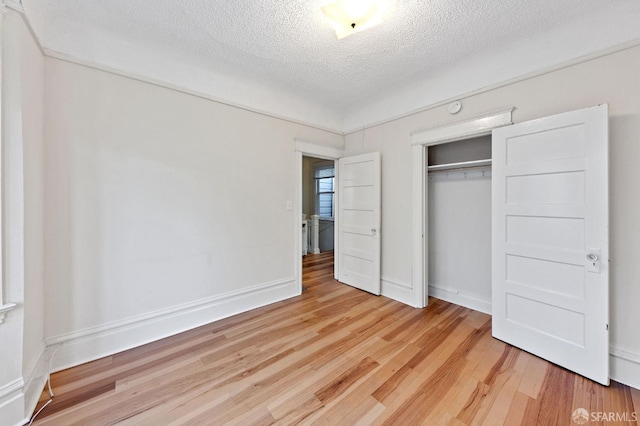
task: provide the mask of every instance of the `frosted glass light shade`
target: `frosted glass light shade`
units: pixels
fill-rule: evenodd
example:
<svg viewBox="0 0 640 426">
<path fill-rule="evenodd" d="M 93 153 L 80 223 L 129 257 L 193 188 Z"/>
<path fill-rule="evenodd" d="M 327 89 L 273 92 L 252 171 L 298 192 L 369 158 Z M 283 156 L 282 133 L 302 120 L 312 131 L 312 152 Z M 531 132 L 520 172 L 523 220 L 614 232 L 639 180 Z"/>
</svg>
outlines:
<svg viewBox="0 0 640 426">
<path fill-rule="evenodd" d="M 349 18 L 353 19 L 360 19 L 368 14 L 373 4 L 373 0 L 342 0 L 342 4 L 344 11 Z"/>
<path fill-rule="evenodd" d="M 340 0 L 322 7 L 323 13 L 330 21 L 335 30 L 337 38 L 340 39 L 378 24 L 381 20 L 377 3 L 373 0 Z"/>
</svg>

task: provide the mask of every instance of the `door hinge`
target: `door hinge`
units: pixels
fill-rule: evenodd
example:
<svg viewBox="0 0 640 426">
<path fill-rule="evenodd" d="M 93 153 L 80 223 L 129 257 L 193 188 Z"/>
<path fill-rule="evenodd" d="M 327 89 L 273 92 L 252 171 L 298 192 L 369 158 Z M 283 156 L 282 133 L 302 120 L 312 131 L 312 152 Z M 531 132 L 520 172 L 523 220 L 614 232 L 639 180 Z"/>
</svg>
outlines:
<svg viewBox="0 0 640 426">
<path fill-rule="evenodd" d="M 606 324 L 606 329 L 608 332 L 609 328 L 609 324 Z"/>
</svg>

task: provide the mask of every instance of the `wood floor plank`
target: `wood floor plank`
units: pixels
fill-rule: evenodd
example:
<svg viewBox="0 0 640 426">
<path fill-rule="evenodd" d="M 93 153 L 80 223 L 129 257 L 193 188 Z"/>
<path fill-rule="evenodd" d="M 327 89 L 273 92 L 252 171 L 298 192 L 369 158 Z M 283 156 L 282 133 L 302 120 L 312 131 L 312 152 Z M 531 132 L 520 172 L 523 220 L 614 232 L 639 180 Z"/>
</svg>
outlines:
<svg viewBox="0 0 640 426">
<path fill-rule="evenodd" d="M 413 424 L 418 423 L 425 417 L 431 407 L 440 401 L 451 387 L 457 381 L 466 361 L 464 355 L 490 330 L 487 325 L 480 329 L 475 329 L 438 368 L 418 389 L 418 390 L 408 397 L 403 403 L 384 424 L 388 425 L 399 424 Z"/>
<path fill-rule="evenodd" d="M 638 414 L 639 420 L 640 418 L 640 390 L 632 388 L 630 388 L 630 390 L 632 398 L 634 411 Z"/>
<path fill-rule="evenodd" d="M 475 389 L 477 382 L 469 375 L 475 366 L 467 360 L 457 380 L 449 389 L 438 402 L 434 405 L 420 422 L 422 424 L 446 424 L 454 422 L 455 413 L 462 411 L 465 404 Z M 456 418 L 456 422 L 460 421 Z"/>
<path fill-rule="evenodd" d="M 297 387 L 286 390 L 278 394 L 273 396 L 267 404 L 267 406 L 278 421 L 294 418 L 304 419 L 306 423 L 312 423 L 314 414 L 323 413 L 328 404 L 319 400 L 316 394 L 334 382 L 336 377 L 344 375 L 358 363 L 358 360 L 351 359 L 344 356 L 340 356 L 330 360 L 305 378 L 304 383 Z M 307 400 L 316 408 L 312 410 L 308 407 L 300 406 L 305 404 Z M 298 407 L 292 409 L 297 403 Z"/>
<path fill-rule="evenodd" d="M 285 424 L 295 424 L 305 419 L 310 415 L 324 407 L 324 405 L 315 395 L 312 391 L 307 389 L 295 392 L 287 392 L 277 396 L 266 405 L 278 423 Z"/>
<path fill-rule="evenodd" d="M 516 371 L 510 368 L 507 368 L 499 373 L 491 384 L 489 390 L 471 424 L 505 424 L 505 420 L 508 415 L 509 409 L 517 391 L 517 388 L 522 377 L 522 373 Z"/>
<path fill-rule="evenodd" d="M 575 375 L 562 368 L 556 367 L 548 369 L 542 389 L 540 393 L 540 397 L 535 404 L 531 404 L 531 410 L 527 410 L 526 418 L 535 419 L 535 424 L 551 425 L 566 424 L 570 424 L 571 418 L 573 398 Z"/>
<path fill-rule="evenodd" d="M 365 358 L 349 370 L 341 375 L 335 378 L 335 380 L 315 393 L 315 396 L 322 402 L 326 404 L 335 399 L 362 377 L 379 366 L 377 362 L 369 358 Z"/>
<path fill-rule="evenodd" d="M 549 368 L 553 366 L 544 360 L 527 353 L 522 352 L 520 356 L 528 358 L 528 361 L 523 379 L 520 384 L 519 391 L 527 395 L 533 399 L 537 399 L 539 395 Z"/>
<path fill-rule="evenodd" d="M 640 391 L 614 382 L 607 388 L 491 337 L 490 316 L 430 297 L 428 308 L 420 310 L 340 284 L 333 279 L 333 252 L 303 258 L 303 282 L 307 289 L 299 296 L 222 320 L 180 334 L 54 374 L 51 380 L 56 396 L 35 421 L 36 425 L 135 425 L 182 424 L 293 425 L 299 424 L 476 425 L 540 425 L 571 424 L 571 414 L 577 407 L 593 412 L 637 413 L 640 408 Z M 43 392 L 38 408 L 49 399 Z"/>
<path fill-rule="evenodd" d="M 509 425 L 515 425 L 523 423 L 526 408 L 531 398 L 529 396 L 517 391 L 516 391 L 514 395 L 511 403 L 509 406 L 509 410 L 505 419 L 504 424 Z"/>
</svg>

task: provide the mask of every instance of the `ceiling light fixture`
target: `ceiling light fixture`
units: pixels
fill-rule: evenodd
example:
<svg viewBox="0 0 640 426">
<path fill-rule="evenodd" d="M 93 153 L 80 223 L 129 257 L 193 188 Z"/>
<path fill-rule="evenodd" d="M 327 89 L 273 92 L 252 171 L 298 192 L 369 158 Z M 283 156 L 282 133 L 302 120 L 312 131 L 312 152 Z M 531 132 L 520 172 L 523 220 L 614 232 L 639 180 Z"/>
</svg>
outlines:
<svg viewBox="0 0 640 426">
<path fill-rule="evenodd" d="M 340 39 L 352 34 L 377 25 L 381 20 L 378 5 L 375 0 L 340 0 L 322 7 L 323 13 L 331 22 L 335 30 L 337 38 Z"/>
</svg>

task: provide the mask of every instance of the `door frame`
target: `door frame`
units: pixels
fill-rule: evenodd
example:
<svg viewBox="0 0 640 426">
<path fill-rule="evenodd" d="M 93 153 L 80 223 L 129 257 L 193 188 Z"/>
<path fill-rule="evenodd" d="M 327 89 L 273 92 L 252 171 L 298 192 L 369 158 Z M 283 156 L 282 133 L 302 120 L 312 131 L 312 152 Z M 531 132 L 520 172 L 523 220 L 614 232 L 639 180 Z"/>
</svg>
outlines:
<svg viewBox="0 0 640 426">
<path fill-rule="evenodd" d="M 299 290 L 300 295 L 302 292 L 302 258 L 301 254 L 302 250 L 301 240 L 302 236 L 301 220 L 302 212 L 302 178 L 303 156 L 307 156 L 317 158 L 336 161 L 344 156 L 344 150 L 340 148 L 318 144 L 297 139 L 294 139 L 295 145 L 295 191 L 294 207 L 293 212 L 294 218 L 292 226 L 294 227 L 294 269 L 296 280 L 296 286 Z M 334 216 L 334 254 L 338 251 L 339 244 L 338 231 L 338 219 Z M 338 279 L 338 262 L 334 260 L 334 278 Z M 338 197 L 334 196 L 334 208 L 337 212 Z M 339 177 L 337 168 L 335 168 L 335 180 L 338 181 Z"/>
<path fill-rule="evenodd" d="M 411 133 L 412 155 L 412 284 L 414 295 L 414 302 L 416 307 L 423 308 L 428 305 L 428 249 L 427 245 L 428 237 L 428 209 L 426 188 L 427 170 L 426 160 L 428 147 L 435 145 L 488 135 L 496 128 L 513 124 L 512 116 L 513 108 L 489 112 L 473 118 L 447 125 L 422 130 Z"/>
</svg>

